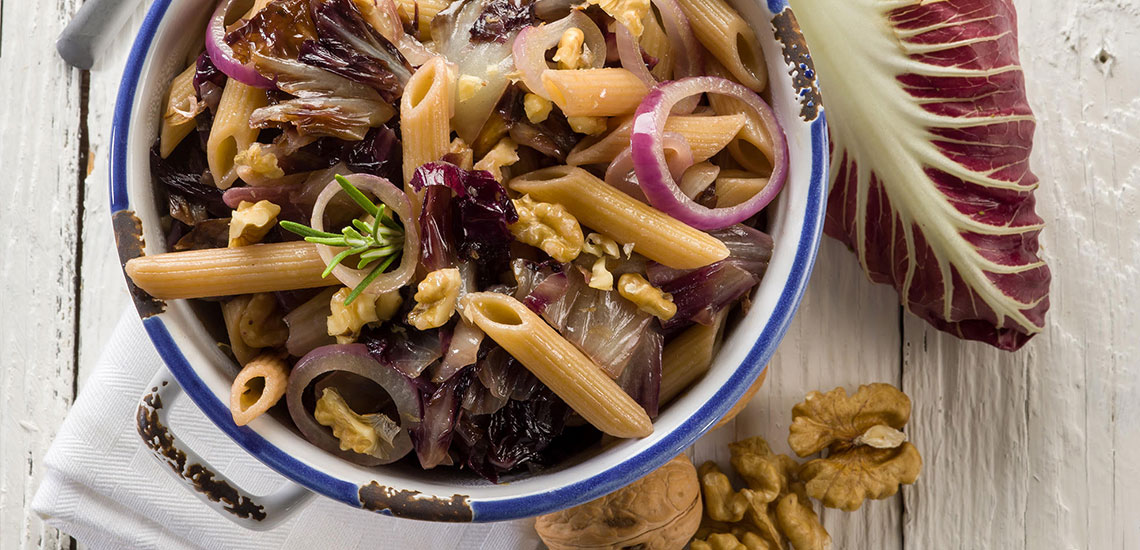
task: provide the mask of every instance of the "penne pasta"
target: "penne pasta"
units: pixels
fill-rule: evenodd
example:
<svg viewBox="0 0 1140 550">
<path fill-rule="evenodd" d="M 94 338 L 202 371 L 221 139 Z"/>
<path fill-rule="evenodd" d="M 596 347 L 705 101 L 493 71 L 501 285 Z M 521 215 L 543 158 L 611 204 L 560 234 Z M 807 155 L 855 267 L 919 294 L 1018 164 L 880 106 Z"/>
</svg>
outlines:
<svg viewBox="0 0 1140 550">
<path fill-rule="evenodd" d="M 659 402 L 663 405 L 670 401 L 695 382 L 707 371 L 714 357 L 719 350 L 723 336 L 727 312 L 726 308 L 716 315 L 711 325 L 695 325 L 687 329 L 667 344 L 663 350 L 662 361 L 662 373 Z"/>
<path fill-rule="evenodd" d="M 166 95 L 166 109 L 162 120 L 159 143 L 160 154 L 161 158 L 167 158 L 181 142 L 187 136 L 196 129 L 195 117 L 198 111 L 197 97 L 193 84 L 193 79 L 196 72 L 196 64 L 191 64 L 187 69 L 174 78 Z"/>
<path fill-rule="evenodd" d="M 669 39 L 651 8 L 643 19 L 644 31 L 638 40 L 641 47 L 651 56 L 657 59 L 657 63 L 649 72 L 659 81 L 670 79 L 673 75 L 674 60 Z"/>
<path fill-rule="evenodd" d="M 569 70 L 548 70 L 542 73 L 542 82 L 551 99 L 567 117 L 578 116 L 614 116 L 628 114 L 634 112 L 649 90 L 644 83 L 628 70 L 616 68 Z"/>
<path fill-rule="evenodd" d="M 676 269 L 693 269 L 711 264 L 728 257 L 728 249 L 722 242 L 704 232 L 695 229 L 617 190 L 583 169 L 569 166 L 556 166 L 529 173 L 511 180 L 509 187 L 515 191 L 530 195 L 539 201 L 561 204 L 582 224 L 623 244 L 632 244 L 635 251 L 657 262 Z"/>
<path fill-rule="evenodd" d="M 127 262 L 125 271 L 135 284 L 155 298 L 164 299 L 177 299 L 225 296 L 324 287 L 341 283 L 334 277 L 321 278 L 325 265 L 314 244 L 299 241 L 270 244 L 262 244 L 233 248 L 220 248 L 168 253 L 138 257 Z"/>
<path fill-rule="evenodd" d="M 718 94 L 708 94 L 709 101 L 717 113 L 741 113 L 745 118 L 744 124 L 740 131 L 726 147 L 731 156 L 742 166 L 755 173 L 763 174 L 771 172 L 771 160 L 773 156 L 773 143 L 771 138 L 763 128 L 763 124 L 757 118 L 752 109 L 748 109 L 738 99 Z"/>
<path fill-rule="evenodd" d="M 462 315 L 469 322 L 475 325 L 521 363 L 574 410 L 594 426 L 606 434 L 624 438 L 649 436 L 654 430 L 649 415 L 628 394 L 595 363 L 527 307 L 511 296 L 490 292 L 467 294 L 461 301 Z"/>
<path fill-rule="evenodd" d="M 404 25 L 414 28 L 418 33 L 418 38 L 422 41 L 427 41 L 431 39 L 431 22 L 438 13 L 450 6 L 451 0 L 395 0 L 398 14 Z"/>
<path fill-rule="evenodd" d="M 671 116 L 667 119 L 664 131 L 681 134 L 691 146 L 694 163 L 706 161 L 733 141 L 746 123 L 746 115 L 739 114 L 711 116 Z M 597 139 L 587 139 L 578 144 L 567 156 L 567 164 L 576 166 L 611 162 L 621 151 L 629 147 L 633 120 L 631 116 L 618 123 L 614 129 Z"/>
<path fill-rule="evenodd" d="M 689 20 L 693 33 L 698 40 L 740 83 L 757 92 L 763 91 L 767 86 L 767 67 L 755 32 L 739 14 L 722 0 L 677 0 Z"/>
<path fill-rule="evenodd" d="M 240 295 L 222 303 L 221 309 L 231 351 L 239 365 L 245 365 L 255 357 L 259 350 L 247 344 L 241 334 L 242 318 L 252 299 L 252 295 Z"/>
<path fill-rule="evenodd" d="M 454 80 L 443 57 L 434 57 L 415 72 L 405 88 L 401 101 L 400 114 L 401 118 L 404 180 L 406 189 L 417 168 L 425 163 L 436 161 L 443 157 L 450 150 L 450 120 L 453 107 Z"/>
<path fill-rule="evenodd" d="M 289 369 L 285 362 L 283 353 L 271 352 L 260 354 L 245 364 L 232 383 L 229 406 L 232 417 L 236 425 L 243 426 L 266 412 L 282 398 L 286 392 Z"/>
<path fill-rule="evenodd" d="M 753 197 L 767 186 L 769 179 L 750 172 L 735 170 L 722 171 L 716 180 L 716 207 L 721 208 L 737 205 Z"/>
<path fill-rule="evenodd" d="M 207 155 L 208 165 L 216 186 L 221 189 L 228 189 L 237 179 L 235 159 L 238 152 L 247 150 L 251 144 L 257 141 L 259 130 L 250 126 L 250 118 L 254 111 L 268 104 L 265 91 L 242 83 L 234 79 L 230 79 L 224 88 L 207 143 Z"/>
</svg>

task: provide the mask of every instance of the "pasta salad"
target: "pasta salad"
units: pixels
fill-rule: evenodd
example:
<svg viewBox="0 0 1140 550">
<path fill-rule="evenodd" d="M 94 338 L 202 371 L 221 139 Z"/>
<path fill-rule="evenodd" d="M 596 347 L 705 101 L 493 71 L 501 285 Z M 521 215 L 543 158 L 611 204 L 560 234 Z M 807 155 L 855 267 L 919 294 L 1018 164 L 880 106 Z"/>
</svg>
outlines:
<svg viewBox="0 0 1140 550">
<path fill-rule="evenodd" d="M 165 212 L 168 252 L 132 259 L 125 268 L 135 285 L 158 299 L 192 299 L 219 328 L 219 346 L 237 362 L 230 403 L 235 424 L 244 425 L 265 414 L 278 416 L 323 450 L 368 468 L 403 461 L 427 469 L 445 466 L 468 469 L 492 482 L 513 471 L 540 468 L 603 437 L 636 438 L 651 435 L 657 411 L 707 371 L 731 316 L 747 309 L 750 292 L 763 277 L 772 251 L 764 211 L 785 184 L 788 152 L 784 134 L 764 98 L 767 71 L 755 33 L 724 0 L 312 0 L 221 0 L 204 31 L 204 50 L 171 83 L 150 167 Z"/>
</svg>

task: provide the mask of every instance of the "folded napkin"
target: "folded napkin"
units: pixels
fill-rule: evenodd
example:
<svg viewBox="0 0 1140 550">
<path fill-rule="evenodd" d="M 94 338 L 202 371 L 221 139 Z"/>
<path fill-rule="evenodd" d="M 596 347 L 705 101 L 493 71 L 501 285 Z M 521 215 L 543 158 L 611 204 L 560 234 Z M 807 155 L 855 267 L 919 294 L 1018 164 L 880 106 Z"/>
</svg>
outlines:
<svg viewBox="0 0 1140 550">
<path fill-rule="evenodd" d="M 342 549 L 477 549 L 500 550 L 541 548 L 531 520 L 486 524 L 441 524 L 397 519 L 353 508 L 317 495 L 281 524 L 267 531 L 252 531 L 236 525 L 204 504 L 144 447 L 135 427 L 134 415 L 145 386 L 163 365 L 133 310 L 125 312 L 96 367 L 45 457 L 46 472 L 32 506 L 51 525 L 64 531 L 92 549 L 263 549 L 298 548 L 307 550 Z M 271 492 L 289 482 L 247 454 L 215 427 L 188 399 L 180 399 L 169 417 L 174 432 L 224 474 L 254 494 Z"/>
</svg>

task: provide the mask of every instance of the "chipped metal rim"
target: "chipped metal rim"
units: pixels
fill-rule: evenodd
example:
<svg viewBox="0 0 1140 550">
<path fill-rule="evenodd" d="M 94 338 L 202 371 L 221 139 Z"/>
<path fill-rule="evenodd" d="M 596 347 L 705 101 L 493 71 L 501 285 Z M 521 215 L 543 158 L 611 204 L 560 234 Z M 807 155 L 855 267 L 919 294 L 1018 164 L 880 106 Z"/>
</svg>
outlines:
<svg viewBox="0 0 1140 550">
<path fill-rule="evenodd" d="M 421 495 L 418 491 L 389 488 L 373 483 L 358 483 L 337 477 L 294 457 L 249 428 L 234 425 L 227 405 L 219 399 L 187 359 L 158 312 L 142 297 L 135 295 L 145 329 L 168 368 L 192 400 L 214 424 L 250 454 L 289 479 L 316 492 L 355 507 L 371 509 L 385 514 L 424 520 L 491 522 L 534 516 L 592 500 L 620 488 L 666 463 L 714 426 L 763 371 L 785 333 L 805 292 L 822 236 L 828 179 L 829 150 L 826 124 L 807 50 L 789 53 L 790 46 L 804 47 L 785 0 L 772 0 L 746 8 L 767 8 L 767 17 L 786 16 L 777 38 L 784 45 L 784 61 L 795 83 L 810 81 L 810 87 L 799 86 L 792 92 L 801 106 L 800 113 L 777 112 L 784 125 L 795 123 L 807 127 L 800 152 L 811 171 L 805 182 L 803 225 L 793 228 L 799 234 L 785 282 L 774 294 L 772 310 L 746 351 L 732 353 L 743 356 L 718 388 L 670 431 L 601 472 L 550 486 L 547 490 L 512 496 L 483 499 L 457 495 Z M 158 30 L 173 0 L 155 0 L 148 12 L 127 61 L 114 112 L 111 143 L 110 203 L 112 216 L 134 218 L 128 191 L 128 159 L 129 131 L 141 78 Z M 136 231 L 133 235 L 117 234 L 116 238 L 142 239 Z M 774 57 L 766 52 L 770 67 Z M 798 35 L 789 37 L 789 29 Z"/>
</svg>

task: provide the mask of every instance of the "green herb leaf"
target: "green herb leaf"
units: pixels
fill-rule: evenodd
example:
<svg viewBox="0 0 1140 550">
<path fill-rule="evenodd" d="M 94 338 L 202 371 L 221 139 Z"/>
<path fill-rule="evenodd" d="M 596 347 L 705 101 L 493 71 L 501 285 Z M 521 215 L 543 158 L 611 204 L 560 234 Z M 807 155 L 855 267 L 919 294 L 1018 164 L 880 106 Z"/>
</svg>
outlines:
<svg viewBox="0 0 1140 550">
<path fill-rule="evenodd" d="M 370 215 L 378 217 L 380 213 L 379 209 L 372 201 L 365 197 L 362 192 L 348 181 L 344 176 L 337 174 L 334 177 L 348 196 L 358 205 Z"/>
</svg>

